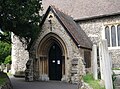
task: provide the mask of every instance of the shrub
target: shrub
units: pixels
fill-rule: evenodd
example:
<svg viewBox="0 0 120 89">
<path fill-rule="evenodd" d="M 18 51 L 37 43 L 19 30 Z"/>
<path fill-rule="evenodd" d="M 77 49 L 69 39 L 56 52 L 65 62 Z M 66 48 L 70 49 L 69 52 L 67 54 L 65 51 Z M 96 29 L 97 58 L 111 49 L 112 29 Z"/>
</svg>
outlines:
<svg viewBox="0 0 120 89">
<path fill-rule="evenodd" d="M 8 55 L 5 59 L 4 64 L 11 64 L 11 55 Z"/>
</svg>

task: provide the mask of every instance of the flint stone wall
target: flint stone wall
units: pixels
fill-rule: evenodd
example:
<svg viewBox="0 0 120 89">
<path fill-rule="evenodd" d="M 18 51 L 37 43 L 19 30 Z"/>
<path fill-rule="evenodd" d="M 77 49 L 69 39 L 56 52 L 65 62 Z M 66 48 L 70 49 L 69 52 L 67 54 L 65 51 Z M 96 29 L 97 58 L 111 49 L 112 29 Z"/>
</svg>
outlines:
<svg viewBox="0 0 120 89">
<path fill-rule="evenodd" d="M 83 74 L 85 72 L 84 67 L 82 60 L 85 58 L 83 58 L 84 56 L 84 50 L 82 49 L 78 49 L 78 48 L 71 38 L 66 31 L 55 17 L 52 13 L 52 12 L 49 13 L 53 15 L 52 24 L 52 29 L 50 28 L 50 24 L 47 18 L 43 25 L 42 30 L 40 33 L 39 37 L 37 38 L 39 39 L 37 39 L 35 44 L 31 50 L 31 53 L 34 53 L 32 54 L 36 53 L 35 55 L 37 59 L 38 57 L 39 59 L 39 53 L 36 52 L 38 52 L 38 49 L 40 41 L 48 34 L 51 33 L 53 33 L 59 36 L 64 42 L 67 50 L 67 54 L 65 54 L 65 75 L 62 75 L 66 78 L 61 80 L 65 81 L 64 80 L 68 82 L 71 81 L 73 81 L 73 82 L 77 80 L 78 81 L 78 78 L 80 73 Z M 72 76 L 72 79 L 74 80 L 71 80 L 71 66 L 72 68 L 71 61 L 76 58 L 77 58 L 78 58 L 79 62 L 78 60 L 78 69 L 79 69 L 76 74 L 76 75 Z M 39 76 L 41 76 L 40 74 Z M 76 78 L 77 75 L 77 79 Z"/>
<path fill-rule="evenodd" d="M 80 26 L 85 32 L 94 44 L 98 45 L 103 35 L 102 30 L 104 30 L 104 27 L 107 25 L 113 25 L 120 24 L 120 16 L 110 16 L 112 17 L 107 17 L 96 19 L 86 20 L 82 20 L 77 22 Z M 109 53 L 110 51 L 112 55 L 112 60 L 113 64 L 117 64 L 120 63 L 120 59 L 119 61 L 120 57 L 120 47 L 116 48 L 111 48 L 113 49 L 107 48 L 109 49 Z"/>
<path fill-rule="evenodd" d="M 12 33 L 12 62 L 11 71 L 13 75 L 18 76 L 24 76 L 24 72 L 26 68 L 26 64 L 29 58 L 29 55 L 27 50 L 25 50 L 25 48 L 22 43 L 17 36 Z"/>
</svg>

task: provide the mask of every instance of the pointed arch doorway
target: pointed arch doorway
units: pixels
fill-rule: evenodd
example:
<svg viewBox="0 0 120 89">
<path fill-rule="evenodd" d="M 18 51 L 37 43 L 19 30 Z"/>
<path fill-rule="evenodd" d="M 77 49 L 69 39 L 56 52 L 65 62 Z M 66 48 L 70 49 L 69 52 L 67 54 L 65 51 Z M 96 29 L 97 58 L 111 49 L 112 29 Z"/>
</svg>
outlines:
<svg viewBox="0 0 120 89">
<path fill-rule="evenodd" d="M 56 80 L 60 81 L 63 77 L 65 74 L 65 65 L 66 55 L 67 57 L 66 53 L 67 53 L 66 47 L 63 41 L 60 37 L 53 33 L 50 33 L 45 36 L 43 38 L 40 42 L 39 46 L 38 47 L 37 56 L 39 59 L 37 63 L 38 63 L 38 67 L 36 64 L 36 71 L 38 71 L 38 74 L 37 74 L 41 80 L 45 78 L 46 76 L 50 79 L 48 80 Z"/>
<path fill-rule="evenodd" d="M 50 48 L 49 53 L 49 76 L 50 80 L 61 80 L 62 76 L 62 52 L 60 47 L 55 43 L 54 42 Z"/>
</svg>

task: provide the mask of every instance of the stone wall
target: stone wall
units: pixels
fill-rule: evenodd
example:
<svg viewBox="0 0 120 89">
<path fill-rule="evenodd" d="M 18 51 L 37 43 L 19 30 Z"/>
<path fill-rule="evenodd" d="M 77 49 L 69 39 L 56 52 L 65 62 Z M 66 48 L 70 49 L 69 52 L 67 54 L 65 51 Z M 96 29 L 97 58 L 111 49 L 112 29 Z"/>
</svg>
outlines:
<svg viewBox="0 0 120 89">
<path fill-rule="evenodd" d="M 72 60 L 78 58 L 79 62 L 78 60 L 78 68 L 81 68 L 80 71 L 77 71 L 78 77 L 76 78 L 78 78 L 80 73 L 82 74 L 84 71 L 84 66 L 82 60 L 84 59 L 83 57 L 84 51 L 81 50 L 83 49 L 78 49 L 78 48 L 71 38 L 66 31 L 59 22 L 56 18 L 52 13 L 52 12 L 49 13 L 53 15 L 52 22 L 52 29 L 50 28 L 50 24 L 48 20 L 48 17 L 46 20 L 43 25 L 42 30 L 40 33 L 40 34 L 35 44 L 31 50 L 32 55 L 33 54 L 35 54 L 36 58 L 38 58 L 38 61 L 40 57 L 38 56 L 40 56 L 39 51 L 40 50 L 39 47 L 41 40 L 43 40 L 46 35 L 49 34 L 55 34 L 59 37 L 61 38 L 65 45 L 64 45 L 66 49 L 65 56 L 65 75 L 63 75 L 65 79 L 65 81 L 69 82 L 70 80 L 71 82 L 71 70 L 70 68 L 72 67 L 71 62 Z M 40 74 L 39 76 L 41 76 Z"/>
<path fill-rule="evenodd" d="M 84 20 L 77 22 L 80 26 L 85 32 L 94 44 L 98 45 L 101 39 L 103 38 L 104 34 L 101 32 L 103 31 L 105 26 L 109 24 L 110 25 L 114 25 L 120 23 L 120 16 L 110 16 L 112 17 L 107 17 L 98 19 L 86 20 Z M 120 62 L 119 58 L 120 60 L 120 47 L 116 48 L 111 48 L 113 49 L 109 48 L 109 52 L 111 52 L 113 61 L 113 64 L 116 64 Z"/>
<path fill-rule="evenodd" d="M 19 38 L 12 33 L 12 62 L 11 71 L 13 75 L 18 76 L 24 76 L 24 72 L 26 68 L 26 64 L 28 59 L 29 59 L 29 57 L 28 53 L 23 46 L 22 42 L 19 40 Z"/>
</svg>

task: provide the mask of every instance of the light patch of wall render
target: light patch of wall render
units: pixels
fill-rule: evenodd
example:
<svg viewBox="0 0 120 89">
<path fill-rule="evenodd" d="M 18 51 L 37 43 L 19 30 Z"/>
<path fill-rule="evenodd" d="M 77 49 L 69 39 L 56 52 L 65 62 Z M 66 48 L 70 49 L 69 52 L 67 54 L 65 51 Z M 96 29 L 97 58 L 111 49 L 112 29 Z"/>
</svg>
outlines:
<svg viewBox="0 0 120 89">
<path fill-rule="evenodd" d="M 93 43 L 98 45 L 101 39 L 103 34 L 102 31 L 103 29 L 104 31 L 105 26 L 108 25 L 113 25 L 119 23 L 120 23 L 120 16 L 111 16 L 113 17 L 108 17 L 99 19 L 87 20 L 83 21 L 79 21 L 78 23 L 82 29 L 82 30 L 86 31 L 85 32 L 91 40 Z M 113 49 L 115 48 L 108 50 L 111 52 L 113 61 L 113 64 L 118 64 L 120 62 L 119 58 L 120 60 L 120 47 L 117 48 Z"/>
<path fill-rule="evenodd" d="M 71 69 L 71 63 L 72 59 L 80 57 L 78 58 L 81 58 L 81 56 L 83 60 L 83 56 L 80 54 L 80 51 L 76 45 L 68 34 L 65 30 L 61 25 L 54 15 L 52 16 L 54 16 L 52 20 L 52 29 L 50 29 L 50 24 L 47 18 L 43 25 L 42 30 L 40 33 L 40 34 L 37 40 L 35 46 L 34 44 L 34 48 L 36 52 L 36 54 L 37 54 L 37 47 L 38 49 L 39 43 L 44 37 L 45 36 L 49 33 L 53 33 L 59 36 L 63 41 L 66 47 L 67 51 L 67 53 L 65 55 L 65 75 L 68 79 L 67 78 L 68 82 L 71 75 L 70 72 L 71 72 L 70 67 Z M 83 72 L 83 67 L 84 67 L 81 59 L 79 59 L 80 61 L 80 65 L 82 65 L 82 70 Z M 38 55 L 35 56 L 37 57 L 38 56 L 38 57 L 39 59 L 39 55 Z M 52 14 L 52 12 L 49 13 Z"/>
<path fill-rule="evenodd" d="M 17 75 L 15 76 L 20 76 L 24 75 L 24 72 L 26 68 L 26 64 L 29 58 L 29 55 L 27 50 L 24 49 L 26 48 L 24 48 L 22 43 L 17 36 L 12 33 L 12 66 L 11 70 L 12 74 Z"/>
</svg>

